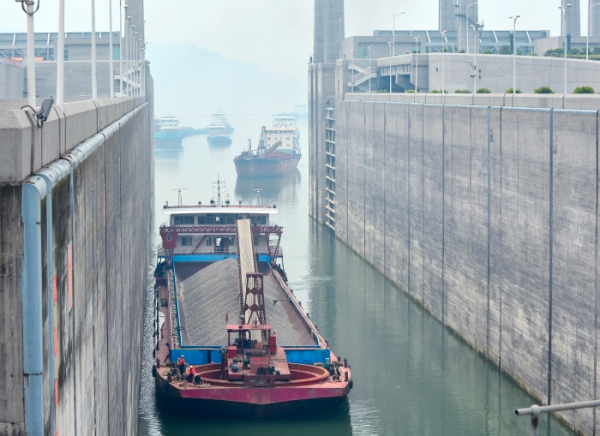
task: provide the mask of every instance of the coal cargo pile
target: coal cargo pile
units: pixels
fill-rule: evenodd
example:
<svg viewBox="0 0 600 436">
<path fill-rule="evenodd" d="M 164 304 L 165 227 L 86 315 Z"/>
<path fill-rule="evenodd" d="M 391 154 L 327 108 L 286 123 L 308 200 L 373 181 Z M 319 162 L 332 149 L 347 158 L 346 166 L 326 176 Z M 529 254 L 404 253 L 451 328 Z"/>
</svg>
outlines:
<svg viewBox="0 0 600 436">
<path fill-rule="evenodd" d="M 239 322 L 238 271 L 237 259 L 227 259 L 212 264 L 194 274 L 180 283 L 180 304 L 183 315 L 184 328 L 190 345 L 226 345 L 227 339 L 225 316 L 229 315 L 229 323 Z M 300 343 L 300 336 L 291 325 L 286 310 L 286 295 L 279 287 L 270 273 L 265 276 L 264 285 L 265 306 L 267 323 L 271 325 L 272 331 L 276 333 L 278 344 L 283 345 L 307 345 Z M 276 299 L 278 303 L 273 304 Z"/>
<path fill-rule="evenodd" d="M 238 272 L 237 261 L 233 259 L 227 259 L 212 264 L 192 275 L 181 283 L 179 298 L 185 321 L 185 329 L 190 345 L 226 345 L 227 340 L 226 325 L 226 314 L 228 314 L 230 323 L 236 323 L 239 317 L 238 282 L 237 276 Z"/>
</svg>

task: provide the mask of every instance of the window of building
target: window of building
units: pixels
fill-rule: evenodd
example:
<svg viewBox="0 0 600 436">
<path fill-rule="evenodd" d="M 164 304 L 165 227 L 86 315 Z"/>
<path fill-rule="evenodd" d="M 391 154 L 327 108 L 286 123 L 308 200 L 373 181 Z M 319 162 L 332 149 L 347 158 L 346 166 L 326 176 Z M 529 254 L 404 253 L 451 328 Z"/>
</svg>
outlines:
<svg viewBox="0 0 600 436">
<path fill-rule="evenodd" d="M 191 246 L 192 244 L 192 237 L 182 237 L 181 242 L 182 240 L 182 246 Z"/>
<path fill-rule="evenodd" d="M 167 241 L 172 241 L 172 236 L 173 235 L 169 234 L 167 236 Z"/>
<path fill-rule="evenodd" d="M 212 238 L 207 238 L 206 241 L 206 245 L 208 246 L 212 246 Z"/>
<path fill-rule="evenodd" d="M 207 223 L 207 219 L 205 215 L 201 216 L 198 216 L 198 224 L 205 224 Z"/>
</svg>

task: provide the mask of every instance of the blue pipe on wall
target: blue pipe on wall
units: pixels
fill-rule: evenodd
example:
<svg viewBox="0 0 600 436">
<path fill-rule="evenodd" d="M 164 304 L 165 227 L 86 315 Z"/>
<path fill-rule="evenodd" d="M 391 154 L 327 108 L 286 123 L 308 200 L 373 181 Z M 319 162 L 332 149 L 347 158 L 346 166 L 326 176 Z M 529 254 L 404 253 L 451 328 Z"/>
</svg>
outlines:
<svg viewBox="0 0 600 436">
<path fill-rule="evenodd" d="M 43 387 L 42 375 L 43 371 L 43 341 L 42 318 L 42 263 L 41 234 L 41 213 L 40 192 L 45 192 L 45 184 L 35 182 L 22 184 L 22 217 L 24 228 L 23 259 L 21 274 L 21 292 L 23 339 L 24 402 L 25 422 L 26 434 L 30 436 L 42 436 L 44 432 Z M 43 181 L 38 176 L 37 181 Z"/>
</svg>

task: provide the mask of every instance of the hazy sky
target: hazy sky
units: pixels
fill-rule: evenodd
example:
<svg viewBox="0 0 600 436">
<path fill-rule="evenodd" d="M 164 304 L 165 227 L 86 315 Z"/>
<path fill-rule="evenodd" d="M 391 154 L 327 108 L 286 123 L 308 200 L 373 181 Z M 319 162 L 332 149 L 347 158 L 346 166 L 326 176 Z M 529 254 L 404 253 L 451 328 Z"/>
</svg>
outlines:
<svg viewBox="0 0 600 436">
<path fill-rule="evenodd" d="M 275 72 L 293 79 L 305 80 L 308 56 L 312 52 L 313 0 L 207 0 L 180 2 L 161 0 L 145 0 L 147 42 L 190 42 L 234 60 L 257 63 L 262 70 Z M 345 0 L 346 36 L 372 34 L 373 29 L 392 29 L 392 12 L 406 11 L 406 15 L 396 18 L 397 29 L 437 29 L 437 0 L 399 1 L 395 0 Z M 555 36 L 560 30 L 559 0 L 479 0 L 480 19 L 485 21 L 485 29 L 510 29 L 513 23 L 507 17 L 516 13 L 522 16 L 518 23 L 518 29 L 550 30 Z M 66 31 L 90 30 L 90 0 L 66 0 Z M 0 30 L 26 31 L 26 17 L 14 0 L 1 0 L 0 13 Z M 36 17 L 36 31 L 56 31 L 58 0 L 44 0 Z M 97 30 L 108 30 L 109 0 L 96 0 Z M 112 0 L 114 27 L 118 29 L 118 0 Z M 587 0 L 582 0 L 582 32 L 586 30 Z"/>
</svg>

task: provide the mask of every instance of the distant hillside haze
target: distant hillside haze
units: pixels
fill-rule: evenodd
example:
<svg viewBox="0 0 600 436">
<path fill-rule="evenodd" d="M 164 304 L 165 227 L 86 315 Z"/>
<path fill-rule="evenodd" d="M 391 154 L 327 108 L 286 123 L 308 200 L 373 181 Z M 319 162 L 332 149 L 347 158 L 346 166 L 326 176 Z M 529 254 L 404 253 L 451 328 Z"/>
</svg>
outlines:
<svg viewBox="0 0 600 436">
<path fill-rule="evenodd" d="M 181 116 L 209 114 L 218 109 L 222 110 L 229 114 L 270 114 L 292 110 L 296 104 L 304 104 L 307 96 L 306 82 L 300 82 L 285 78 L 274 73 L 262 71 L 260 65 L 233 61 L 189 43 L 182 44 L 168 43 L 149 43 L 147 47 L 147 58 L 150 62 L 150 68 L 154 81 L 155 103 L 155 116 L 170 114 Z"/>
</svg>

